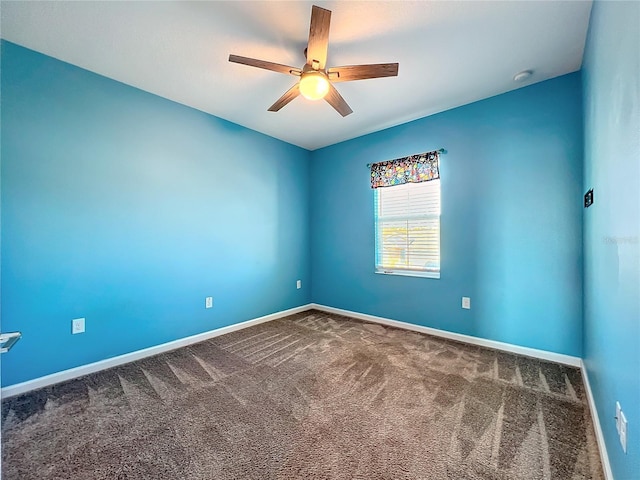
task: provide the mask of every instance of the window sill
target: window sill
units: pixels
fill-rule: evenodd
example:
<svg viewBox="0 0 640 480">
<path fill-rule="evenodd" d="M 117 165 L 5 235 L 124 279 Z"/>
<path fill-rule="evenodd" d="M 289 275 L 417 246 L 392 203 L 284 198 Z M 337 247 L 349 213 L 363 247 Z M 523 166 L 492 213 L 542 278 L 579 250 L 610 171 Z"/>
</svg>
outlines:
<svg viewBox="0 0 640 480">
<path fill-rule="evenodd" d="M 376 274 L 390 275 L 411 277 L 415 277 L 436 279 L 440 279 L 440 272 L 413 272 L 409 271 L 389 270 L 375 270 Z"/>
</svg>

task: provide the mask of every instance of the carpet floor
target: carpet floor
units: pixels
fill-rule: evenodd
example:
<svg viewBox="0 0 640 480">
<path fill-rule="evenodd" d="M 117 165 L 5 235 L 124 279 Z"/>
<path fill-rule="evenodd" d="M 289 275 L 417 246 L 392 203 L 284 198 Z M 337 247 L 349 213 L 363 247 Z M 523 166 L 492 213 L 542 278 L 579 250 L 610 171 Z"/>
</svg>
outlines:
<svg viewBox="0 0 640 480">
<path fill-rule="evenodd" d="M 579 369 L 316 311 L 308 311 L 5 400 L 2 405 L 2 472 L 5 480 L 93 479 L 185 479 L 190 480 L 265 479 L 501 479 L 604 479 Z"/>
</svg>

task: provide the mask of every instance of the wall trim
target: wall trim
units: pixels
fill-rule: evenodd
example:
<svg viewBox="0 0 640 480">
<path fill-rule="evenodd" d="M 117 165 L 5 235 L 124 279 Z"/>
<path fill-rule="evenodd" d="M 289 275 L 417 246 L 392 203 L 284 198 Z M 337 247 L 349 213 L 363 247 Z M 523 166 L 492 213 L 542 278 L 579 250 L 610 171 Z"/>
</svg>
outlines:
<svg viewBox="0 0 640 480">
<path fill-rule="evenodd" d="M 499 350 L 563 364 L 578 367 L 582 365 L 581 358 L 507 343 L 461 334 L 386 318 L 342 309 L 313 303 L 310 307 L 319 310 L 351 317 L 362 320 L 386 325 L 427 334 Z"/>
<path fill-rule="evenodd" d="M 584 376 L 584 366 L 580 358 L 557 353 L 490 340 L 386 318 L 318 304 L 312 303 L 209 331 L 107 359 L 73 368 L 2 388 L 2 397 L 7 398 L 99 371 L 186 346 L 229 333 L 290 315 L 313 309 L 343 315 L 362 320 L 458 341 L 537 358 L 577 367 L 581 367 Z M 592 406 L 594 413 L 594 419 L 598 416 Z M 587 380 L 584 385 L 589 385 Z"/>
<path fill-rule="evenodd" d="M 608 455 L 605 441 L 589 380 L 587 369 L 582 358 L 526 347 L 446 331 L 376 316 L 313 303 L 308 308 L 343 315 L 362 320 L 450 339 L 509 352 L 528 356 L 576 367 L 580 369 L 587 396 L 588 406 L 590 411 L 604 473 L 606 480 L 614 480 Z"/>
<path fill-rule="evenodd" d="M 92 363 L 73 368 L 2 388 L 2 398 L 8 398 L 65 381 L 138 360 L 147 357 L 156 355 L 239 330 L 311 309 L 311 304 L 307 304 L 282 311 L 212 330 L 132 352 Z"/>
<path fill-rule="evenodd" d="M 582 359 L 581 362 L 581 370 L 583 382 L 586 391 L 588 403 L 590 411 L 599 451 L 603 469 L 606 480 L 614 480 L 608 455 L 607 449 L 596 406 L 592 391 L 590 385 L 587 369 Z"/>
<path fill-rule="evenodd" d="M 311 303 L 231 325 L 176 340 L 85 365 L 73 368 L 2 388 L 2 398 L 8 398 L 79 377 L 200 342 L 222 335 L 312 309 L 343 315 L 362 320 L 458 341 L 555 362 L 580 368 L 595 432 L 600 455 L 606 480 L 614 480 L 612 473 L 606 446 L 585 364 L 581 358 L 466 335 L 418 325 L 386 318 L 318 304 Z"/>
</svg>

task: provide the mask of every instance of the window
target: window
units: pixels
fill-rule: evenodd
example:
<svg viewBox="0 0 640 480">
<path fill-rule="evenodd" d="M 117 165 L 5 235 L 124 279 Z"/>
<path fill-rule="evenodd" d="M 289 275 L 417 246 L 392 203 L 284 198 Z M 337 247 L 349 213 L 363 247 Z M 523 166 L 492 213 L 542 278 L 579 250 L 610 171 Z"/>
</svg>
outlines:
<svg viewBox="0 0 640 480">
<path fill-rule="evenodd" d="M 440 179 L 419 183 L 408 183 L 374 189 L 375 227 L 375 262 L 376 273 L 381 273 L 440 278 L 440 218 L 441 206 Z"/>
</svg>

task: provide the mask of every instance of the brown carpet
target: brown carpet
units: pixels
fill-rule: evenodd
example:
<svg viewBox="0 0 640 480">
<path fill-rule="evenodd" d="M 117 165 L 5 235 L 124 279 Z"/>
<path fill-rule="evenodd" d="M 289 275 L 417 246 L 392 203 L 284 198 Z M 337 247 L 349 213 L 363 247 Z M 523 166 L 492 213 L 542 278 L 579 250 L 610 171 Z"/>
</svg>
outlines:
<svg viewBox="0 0 640 480">
<path fill-rule="evenodd" d="M 603 475 L 579 369 L 533 359 L 315 311 L 309 311 L 209 340 L 195 345 L 9 399 L 2 403 L 2 469 L 5 480 L 86 479 L 456 479 L 603 479 Z"/>
</svg>

